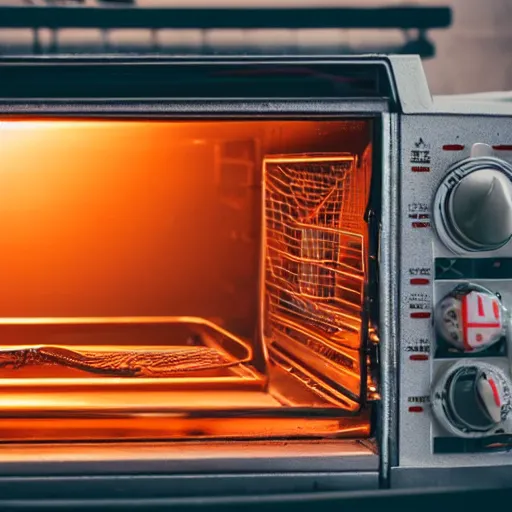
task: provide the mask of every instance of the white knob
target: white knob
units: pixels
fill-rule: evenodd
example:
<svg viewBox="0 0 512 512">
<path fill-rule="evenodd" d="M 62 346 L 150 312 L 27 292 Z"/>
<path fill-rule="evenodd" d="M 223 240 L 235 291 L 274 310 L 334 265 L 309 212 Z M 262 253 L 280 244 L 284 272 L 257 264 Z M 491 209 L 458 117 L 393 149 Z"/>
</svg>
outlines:
<svg viewBox="0 0 512 512">
<path fill-rule="evenodd" d="M 482 405 L 485 411 L 495 424 L 498 424 L 501 420 L 501 408 L 504 401 L 503 397 L 504 393 L 499 381 L 495 380 L 492 375 L 482 372 L 478 378 L 476 384 L 476 390 Z"/>
<path fill-rule="evenodd" d="M 509 315 L 498 296 L 491 291 L 481 286 L 469 283 L 462 283 L 440 300 L 436 307 L 434 317 L 436 330 L 444 341 L 458 350 L 470 353 L 479 352 L 488 348 L 507 336 L 508 332 L 507 326 L 509 321 Z"/>
<path fill-rule="evenodd" d="M 445 430 L 459 437 L 471 438 L 484 437 L 491 435 L 502 427 L 502 423 L 506 420 L 511 410 L 510 395 L 512 388 L 512 383 L 509 376 L 502 370 L 496 366 L 480 361 L 461 360 L 450 367 L 441 374 L 433 387 L 431 395 L 432 408 L 435 416 Z"/>
<path fill-rule="evenodd" d="M 512 236 L 512 166 L 506 162 L 489 156 L 478 156 L 459 162 L 450 169 L 437 191 L 434 202 L 434 222 L 437 233 L 448 248 L 457 253 L 472 251 L 479 252 L 495 250 L 508 243 Z M 473 155 L 483 154 L 480 146 L 487 150 L 488 146 L 475 144 Z"/>
<path fill-rule="evenodd" d="M 464 244 L 477 249 L 491 249 L 499 247 L 508 242 L 512 235 L 512 181 L 500 171 L 492 169 L 481 169 L 468 175 L 461 180 L 452 193 L 448 206 L 448 214 L 451 218 L 456 235 Z"/>
</svg>

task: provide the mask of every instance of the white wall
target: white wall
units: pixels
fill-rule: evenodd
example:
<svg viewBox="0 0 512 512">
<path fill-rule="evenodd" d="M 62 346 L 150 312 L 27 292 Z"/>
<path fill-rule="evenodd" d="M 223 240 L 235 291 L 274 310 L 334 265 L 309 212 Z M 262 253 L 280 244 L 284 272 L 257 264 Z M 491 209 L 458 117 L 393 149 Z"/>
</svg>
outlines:
<svg viewBox="0 0 512 512">
<path fill-rule="evenodd" d="M 453 24 L 450 29 L 432 32 L 431 36 L 437 47 L 437 57 L 424 63 L 432 92 L 444 94 L 499 90 L 512 90 L 512 0 L 444 0 L 444 4 L 453 7 Z M 433 2 L 420 2 L 428 4 Z"/>
</svg>

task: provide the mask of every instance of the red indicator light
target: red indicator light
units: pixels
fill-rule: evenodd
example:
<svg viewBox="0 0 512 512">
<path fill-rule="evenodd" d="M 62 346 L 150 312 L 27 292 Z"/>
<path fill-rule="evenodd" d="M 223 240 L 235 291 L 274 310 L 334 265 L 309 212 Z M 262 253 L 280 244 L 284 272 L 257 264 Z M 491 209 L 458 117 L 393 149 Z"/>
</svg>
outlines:
<svg viewBox="0 0 512 512">
<path fill-rule="evenodd" d="M 420 219 L 427 219 L 429 218 L 429 214 L 419 214 L 418 217 Z"/>
<path fill-rule="evenodd" d="M 410 360 L 415 361 L 427 361 L 429 358 L 430 357 L 426 354 L 414 354 L 410 355 Z"/>
<path fill-rule="evenodd" d="M 413 278 L 410 280 L 410 284 L 413 285 L 417 286 L 418 285 L 428 285 L 430 282 L 430 280 L 425 278 Z"/>
<path fill-rule="evenodd" d="M 428 228 L 430 227 L 430 223 L 428 222 L 413 222 L 412 225 L 413 228 Z"/>
<path fill-rule="evenodd" d="M 419 406 L 412 406 L 407 410 L 412 413 L 420 413 L 424 411 L 423 407 Z"/>
<path fill-rule="evenodd" d="M 427 319 L 431 317 L 431 313 L 429 312 L 412 312 L 414 313 L 410 313 L 410 317 L 414 319 Z"/>
<path fill-rule="evenodd" d="M 494 150 L 503 151 L 512 151 L 512 145 L 494 145 L 493 148 Z"/>
<path fill-rule="evenodd" d="M 430 167 L 422 167 L 414 166 L 416 167 L 411 167 L 411 170 L 414 172 L 430 172 Z"/>
<path fill-rule="evenodd" d="M 464 149 L 464 145 L 456 144 L 450 144 L 446 145 L 443 145 L 442 149 L 446 151 L 460 151 Z"/>
</svg>

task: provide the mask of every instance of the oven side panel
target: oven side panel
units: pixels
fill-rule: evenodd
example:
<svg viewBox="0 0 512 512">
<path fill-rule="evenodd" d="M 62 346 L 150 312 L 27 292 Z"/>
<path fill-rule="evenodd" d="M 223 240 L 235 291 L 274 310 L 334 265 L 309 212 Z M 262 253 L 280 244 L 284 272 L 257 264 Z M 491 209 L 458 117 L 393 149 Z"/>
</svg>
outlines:
<svg viewBox="0 0 512 512">
<path fill-rule="evenodd" d="M 433 203 L 436 190 L 452 165 L 471 156 L 471 147 L 476 143 L 484 143 L 492 147 L 509 148 L 512 141 L 512 118 L 504 115 L 483 115 L 483 110 L 472 116 L 471 107 L 466 109 L 466 114 L 442 113 L 427 115 L 403 115 L 400 121 L 400 166 L 401 174 L 400 197 L 399 298 L 399 319 L 400 331 L 398 349 L 399 386 L 398 419 L 399 427 L 397 464 L 391 471 L 391 487 L 449 485 L 509 485 L 512 466 L 512 456 L 507 452 L 467 453 L 441 453 L 434 445 L 434 440 L 445 435 L 431 415 L 430 395 L 432 382 L 442 365 L 451 363 L 435 356 L 436 338 L 433 318 L 435 304 L 461 281 L 476 281 L 473 277 L 446 274 L 442 262 L 452 263 L 455 256 L 441 242 L 436 233 L 433 215 Z M 497 281 L 476 280 L 477 284 L 491 288 L 496 286 L 507 301 L 512 299 L 512 279 L 502 278 Z M 492 253 L 477 253 L 477 258 L 512 258 L 511 243 Z M 512 151 L 499 149 L 494 152 L 495 157 L 512 164 Z"/>
</svg>

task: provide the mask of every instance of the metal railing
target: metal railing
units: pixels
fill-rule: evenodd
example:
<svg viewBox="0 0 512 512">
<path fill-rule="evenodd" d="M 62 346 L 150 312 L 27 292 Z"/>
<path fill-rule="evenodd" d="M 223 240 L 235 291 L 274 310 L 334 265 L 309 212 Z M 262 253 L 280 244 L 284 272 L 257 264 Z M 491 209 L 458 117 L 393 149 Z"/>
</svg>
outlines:
<svg viewBox="0 0 512 512">
<path fill-rule="evenodd" d="M 147 30 L 149 35 L 143 53 L 170 53 L 179 48 L 183 53 L 184 47 L 177 36 L 178 43 L 162 44 L 158 33 L 163 30 L 188 31 L 197 31 L 199 43 L 190 51 L 201 54 L 216 53 L 258 53 L 258 38 L 250 43 L 232 38 L 232 45 L 219 45 L 211 42 L 208 37 L 213 31 L 253 31 L 281 29 L 291 31 L 314 29 L 364 29 L 389 30 L 401 31 L 405 34 L 403 43 L 391 47 L 374 43 L 365 51 L 405 53 L 416 53 L 428 58 L 435 53 L 435 48 L 426 35 L 428 30 L 450 27 L 451 21 L 451 9 L 447 7 L 400 6 L 371 8 L 355 7 L 314 7 L 310 6 L 289 8 L 279 7 L 162 7 L 140 6 L 123 0 L 100 2 L 73 0 L 62 3 L 49 0 L 24 2 L 0 5 L 0 36 L 2 29 L 29 29 L 33 36 L 31 53 L 61 53 L 59 32 L 63 30 L 97 30 L 100 35 L 94 45 L 89 44 L 88 53 L 109 53 L 126 52 L 129 44 L 120 49 L 109 43 L 109 34 L 116 30 Z M 291 37 L 290 41 L 272 44 L 263 40 L 266 54 L 271 46 L 279 53 L 317 53 L 320 47 L 324 53 L 354 53 L 347 45 L 329 43 L 297 46 Z M 0 54 L 9 53 L 9 49 L 0 42 Z M 41 35 L 45 30 L 51 33 L 46 44 Z M 16 45 L 14 41 L 6 44 L 12 47 Z M 80 38 L 77 31 L 78 47 Z"/>
</svg>

